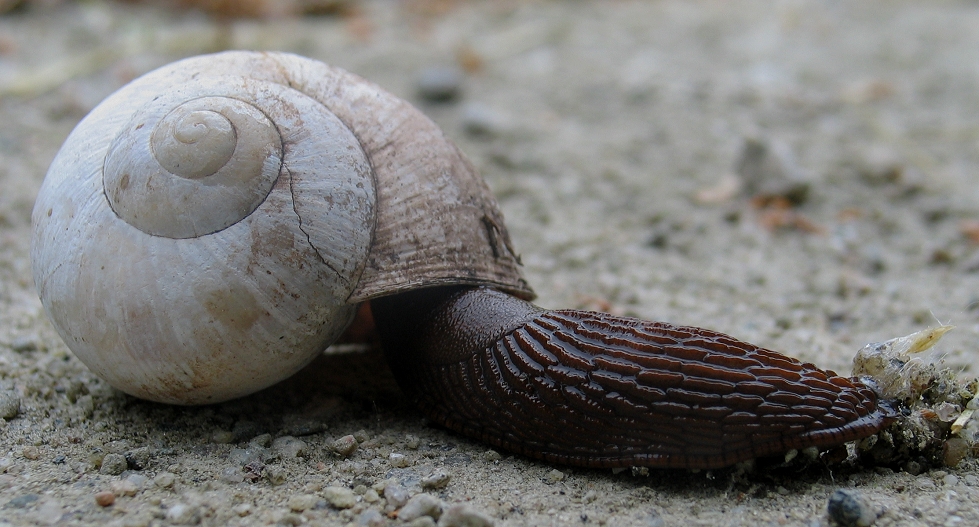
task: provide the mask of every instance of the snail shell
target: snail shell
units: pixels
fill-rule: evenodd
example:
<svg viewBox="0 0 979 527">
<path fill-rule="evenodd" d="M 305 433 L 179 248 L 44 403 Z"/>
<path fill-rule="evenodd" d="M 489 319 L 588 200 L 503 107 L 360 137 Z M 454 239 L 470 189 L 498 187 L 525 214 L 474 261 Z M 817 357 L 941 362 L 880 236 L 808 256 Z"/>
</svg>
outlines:
<svg viewBox="0 0 979 527">
<path fill-rule="evenodd" d="M 490 192 L 469 162 L 431 121 L 407 103 L 356 76 L 312 60 L 281 53 L 229 52 L 183 60 L 145 75 L 119 90 L 90 113 L 73 131 L 51 165 L 33 209 L 32 263 L 34 279 L 46 312 L 72 352 L 116 388 L 145 399 L 180 404 L 214 403 L 254 392 L 292 375 L 336 339 L 350 322 L 358 302 L 419 287 L 448 284 L 488 284 L 528 299 L 534 295 L 521 275 L 501 215 Z"/>
</svg>

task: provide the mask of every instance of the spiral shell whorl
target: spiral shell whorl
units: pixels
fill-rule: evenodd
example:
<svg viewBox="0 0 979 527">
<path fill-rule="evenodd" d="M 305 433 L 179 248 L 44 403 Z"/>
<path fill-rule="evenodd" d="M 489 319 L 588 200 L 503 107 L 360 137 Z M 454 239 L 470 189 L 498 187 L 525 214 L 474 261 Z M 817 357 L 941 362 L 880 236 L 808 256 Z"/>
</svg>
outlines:
<svg viewBox="0 0 979 527">
<path fill-rule="evenodd" d="M 172 111 L 159 123 L 152 133 L 151 142 L 154 157 L 164 169 L 175 175 L 190 179 L 202 179 L 215 173 L 230 160 L 235 151 L 238 137 L 235 127 L 231 121 L 220 112 L 213 109 L 189 110 L 183 105 Z"/>
<path fill-rule="evenodd" d="M 212 233 L 228 227 L 250 214 L 261 204 L 278 178 L 282 162 L 282 141 L 275 126 L 261 109 L 253 104 L 227 95 L 196 97 L 192 94 L 229 92 L 228 82 L 190 83 L 140 108 L 109 146 L 103 171 L 106 196 L 113 210 L 126 222 L 149 234 L 174 238 L 189 238 Z M 267 100 L 255 102 L 283 106 L 282 100 Z M 243 95 L 249 94 L 237 80 L 233 85 Z"/>
</svg>

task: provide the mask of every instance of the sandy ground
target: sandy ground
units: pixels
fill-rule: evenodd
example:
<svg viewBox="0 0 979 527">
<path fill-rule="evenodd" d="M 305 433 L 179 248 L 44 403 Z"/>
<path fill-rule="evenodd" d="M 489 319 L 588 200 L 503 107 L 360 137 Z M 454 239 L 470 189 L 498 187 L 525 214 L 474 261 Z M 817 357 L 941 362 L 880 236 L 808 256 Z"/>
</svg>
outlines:
<svg viewBox="0 0 979 527">
<path fill-rule="evenodd" d="M 979 306 L 979 5 L 974 2 L 479 2 L 362 2 L 349 16 L 215 23 L 203 15 L 100 2 L 36 8 L 0 17 L 0 406 L 20 410 L 0 424 L 0 526 L 42 524 L 113 525 L 403 524 L 386 514 L 420 492 L 449 505 L 462 504 L 498 525 L 828 525 L 827 499 L 836 488 L 856 489 L 867 499 L 879 525 L 978 525 L 979 465 L 973 460 L 920 473 L 899 468 L 813 469 L 802 472 L 650 471 L 648 475 L 552 466 L 514 457 L 429 425 L 405 404 L 376 354 L 362 353 L 325 357 L 296 378 L 243 400 L 198 409 L 144 403 L 112 390 L 73 357 L 48 323 L 34 291 L 28 258 L 31 206 L 49 162 L 74 124 L 101 99 L 136 75 L 183 56 L 231 48 L 289 50 L 349 69 L 414 102 L 434 118 L 474 161 L 497 194 L 529 279 L 545 307 L 588 307 L 716 329 L 845 373 L 859 346 L 945 322 L 957 325 L 933 353 L 975 376 Z M 744 168 L 781 192 L 789 185 L 808 190 L 797 208 L 762 207 L 748 198 L 759 186 L 735 194 L 728 190 L 750 141 L 768 147 L 767 169 Z M 426 103 L 417 92 L 426 67 L 457 65 L 465 70 L 456 102 Z M 334 442 L 352 434 L 358 447 L 348 458 L 334 453 Z M 112 492 L 114 505 L 96 504 L 99 492 Z M 427 515 L 413 525 L 432 525 Z"/>
</svg>

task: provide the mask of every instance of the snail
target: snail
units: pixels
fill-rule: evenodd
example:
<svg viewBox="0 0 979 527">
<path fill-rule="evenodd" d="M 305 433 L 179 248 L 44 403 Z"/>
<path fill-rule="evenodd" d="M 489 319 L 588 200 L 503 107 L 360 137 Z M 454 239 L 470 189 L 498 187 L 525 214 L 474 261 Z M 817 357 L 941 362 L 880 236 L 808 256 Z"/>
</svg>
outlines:
<svg viewBox="0 0 979 527">
<path fill-rule="evenodd" d="M 436 423 L 503 449 L 550 462 L 592 467 L 714 468 L 801 448 L 833 446 L 874 434 L 890 421 L 892 413 L 868 385 L 713 331 L 575 310 L 547 311 L 536 306 L 493 195 L 470 162 L 423 113 L 364 79 L 313 60 L 285 53 L 227 52 L 185 59 L 144 75 L 109 97 L 78 124 L 52 162 L 33 208 L 32 265 L 34 280 L 47 315 L 73 354 L 111 385 L 136 397 L 172 404 L 210 404 L 250 394 L 290 376 L 316 357 L 348 327 L 361 305 L 368 301 L 386 356 L 403 391 Z"/>
</svg>

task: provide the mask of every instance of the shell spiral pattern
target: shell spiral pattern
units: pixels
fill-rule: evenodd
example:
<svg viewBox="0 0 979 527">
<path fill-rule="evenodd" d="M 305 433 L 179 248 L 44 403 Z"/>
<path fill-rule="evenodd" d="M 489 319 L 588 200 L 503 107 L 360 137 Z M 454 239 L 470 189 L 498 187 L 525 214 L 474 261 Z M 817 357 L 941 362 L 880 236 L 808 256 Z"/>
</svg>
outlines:
<svg viewBox="0 0 979 527">
<path fill-rule="evenodd" d="M 373 174 L 360 142 L 339 118 L 316 99 L 284 82 L 252 76 L 247 60 L 222 69 L 181 62 L 132 82 L 108 99 L 79 124 L 53 162 L 36 205 L 33 254 L 36 282 L 51 320 L 77 356 L 112 385 L 136 396 L 165 402 L 198 403 L 226 400 L 266 387 L 294 373 L 335 339 L 354 313 L 348 301 L 368 255 L 375 218 Z"/>
</svg>

